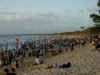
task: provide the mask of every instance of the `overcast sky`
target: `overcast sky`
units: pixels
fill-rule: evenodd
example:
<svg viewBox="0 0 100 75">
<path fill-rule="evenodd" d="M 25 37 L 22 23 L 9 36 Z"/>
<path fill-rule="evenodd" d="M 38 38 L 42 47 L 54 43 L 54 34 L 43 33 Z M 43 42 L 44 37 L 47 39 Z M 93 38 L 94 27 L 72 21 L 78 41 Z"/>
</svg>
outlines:
<svg viewBox="0 0 100 75">
<path fill-rule="evenodd" d="M 93 24 L 91 20 L 90 18 L 89 20 L 89 14 L 94 11 L 88 10 L 91 8 L 96 8 L 96 5 L 98 0 L 0 0 L 0 34 L 21 34 L 25 33 L 32 34 L 41 34 L 50 33 L 63 32 L 72 31 L 80 29 L 80 26 L 91 26 Z"/>
</svg>

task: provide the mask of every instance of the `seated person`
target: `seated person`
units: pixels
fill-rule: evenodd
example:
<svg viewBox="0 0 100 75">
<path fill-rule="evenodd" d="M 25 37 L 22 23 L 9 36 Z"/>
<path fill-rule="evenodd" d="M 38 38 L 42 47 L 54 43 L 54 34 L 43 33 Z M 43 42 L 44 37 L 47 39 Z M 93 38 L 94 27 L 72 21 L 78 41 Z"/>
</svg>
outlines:
<svg viewBox="0 0 100 75">
<path fill-rule="evenodd" d="M 16 75 L 16 73 L 15 68 L 11 68 L 11 75 Z"/>
<path fill-rule="evenodd" d="M 59 67 L 64 68 L 70 68 L 71 67 L 71 63 L 69 61 L 67 64 L 63 64 Z"/>
<path fill-rule="evenodd" d="M 4 75 L 11 75 L 11 73 L 10 73 L 8 68 L 5 68 L 4 71 Z"/>
<path fill-rule="evenodd" d="M 42 62 L 44 61 L 39 58 L 41 57 L 36 57 L 35 62 L 36 65 L 44 63 Z"/>
<path fill-rule="evenodd" d="M 45 69 L 58 68 L 70 68 L 71 67 L 71 63 L 69 61 L 68 63 L 62 64 L 52 64 L 54 65 L 48 64 L 47 66 L 41 67 L 41 69 Z"/>
</svg>

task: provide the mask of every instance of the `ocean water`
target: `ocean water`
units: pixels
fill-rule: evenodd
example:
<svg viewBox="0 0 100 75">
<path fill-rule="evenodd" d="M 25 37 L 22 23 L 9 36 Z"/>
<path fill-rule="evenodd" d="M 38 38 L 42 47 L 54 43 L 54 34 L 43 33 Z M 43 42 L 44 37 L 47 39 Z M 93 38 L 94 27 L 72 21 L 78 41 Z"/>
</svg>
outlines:
<svg viewBox="0 0 100 75">
<path fill-rule="evenodd" d="M 36 40 L 40 40 L 42 38 L 48 38 L 48 35 L 22 35 L 18 36 L 15 35 L 11 36 L 0 36 L 0 48 L 6 49 L 4 48 L 7 47 L 8 49 L 12 49 L 16 47 L 16 39 L 19 39 L 20 40 L 19 45 L 20 48 L 20 44 L 24 43 L 26 41 L 30 41 L 34 40 L 32 41 Z"/>
</svg>

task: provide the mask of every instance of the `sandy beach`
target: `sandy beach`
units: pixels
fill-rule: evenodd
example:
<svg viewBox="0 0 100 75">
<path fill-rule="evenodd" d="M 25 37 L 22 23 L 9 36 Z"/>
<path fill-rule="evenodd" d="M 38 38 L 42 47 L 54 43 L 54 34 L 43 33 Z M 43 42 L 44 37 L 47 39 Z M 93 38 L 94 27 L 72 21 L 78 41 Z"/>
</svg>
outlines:
<svg viewBox="0 0 100 75">
<path fill-rule="evenodd" d="M 100 65 L 99 67 L 100 63 L 100 52 L 96 52 L 96 50 L 89 46 L 89 44 L 84 45 L 86 46 L 75 46 L 75 49 L 71 52 L 70 50 L 66 51 L 65 52 L 63 47 L 63 52 L 56 55 L 57 56 L 42 57 L 44 62 L 43 64 L 39 65 L 34 65 L 34 57 L 27 57 L 24 59 L 24 63 L 23 65 L 25 66 L 20 65 L 20 67 L 16 69 L 16 71 L 17 75 L 100 75 Z M 72 64 L 70 68 L 64 68 L 66 69 L 59 68 L 45 69 L 41 69 L 41 67 L 46 66 L 49 64 L 60 64 L 69 63 L 67 62 L 71 62 L 71 64 Z M 3 72 L 3 68 L 1 68 L 0 71 L 0 75 L 4 75 L 2 74 Z M 71 38 L 73 38 L 73 36 L 68 36 Z M 78 38 L 80 36 L 76 37 L 78 36 L 74 37 L 74 38 Z M 12 66 L 8 66 L 6 67 L 10 67 Z M 66 35 L 65 38 L 67 37 Z"/>
<path fill-rule="evenodd" d="M 100 56 L 99 52 L 94 51 L 96 50 L 91 50 L 91 48 L 87 45 L 84 47 L 76 47 L 74 51 L 73 52 L 67 51 L 69 52 L 64 52 L 55 56 L 51 57 L 45 59 L 43 64 L 41 65 L 36 65 L 38 66 L 33 65 L 33 61 L 32 59 L 34 58 L 29 58 L 28 60 L 30 61 L 24 63 L 27 63 L 24 68 L 21 68 L 17 70 L 18 75 L 100 75 L 100 65 L 99 67 L 100 63 L 100 59 L 99 61 Z M 41 69 L 39 68 L 48 64 L 56 64 L 54 63 L 62 64 L 66 62 L 71 62 L 72 64 L 73 65 L 69 68 L 63 69 L 58 69 L 60 68 L 56 69 L 55 68 L 44 70 L 46 69 Z"/>
<path fill-rule="evenodd" d="M 0 14 L 0 64 L 0 75 L 100 75 L 100 0 L 49 0 L 1 0 L 0 9 L 1 7 Z"/>
</svg>

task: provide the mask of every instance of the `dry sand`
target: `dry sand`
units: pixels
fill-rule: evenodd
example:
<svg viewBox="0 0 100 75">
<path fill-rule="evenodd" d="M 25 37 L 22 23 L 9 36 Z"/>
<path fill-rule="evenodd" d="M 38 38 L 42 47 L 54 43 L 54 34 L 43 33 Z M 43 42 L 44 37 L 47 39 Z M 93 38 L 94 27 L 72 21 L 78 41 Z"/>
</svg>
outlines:
<svg viewBox="0 0 100 75">
<path fill-rule="evenodd" d="M 22 69 L 17 70 L 18 74 L 19 73 L 18 75 L 100 75 L 100 53 L 95 51 L 91 50 L 92 49 L 88 47 L 88 45 L 85 47 L 80 47 L 82 48 L 76 47 L 75 50 L 72 52 L 64 52 L 58 55 L 44 60 L 44 64 L 36 66 L 33 65 L 33 60 L 32 58 L 28 59 L 29 61 L 27 63 L 26 67 L 25 67 Z M 54 69 L 43 70 L 43 69 L 41 70 L 39 69 L 40 67 L 49 63 L 50 64 L 55 64 L 57 62 L 58 64 L 62 64 L 66 62 L 70 62 L 72 63 L 72 67 L 64 69 L 58 69 L 52 68 Z"/>
</svg>

